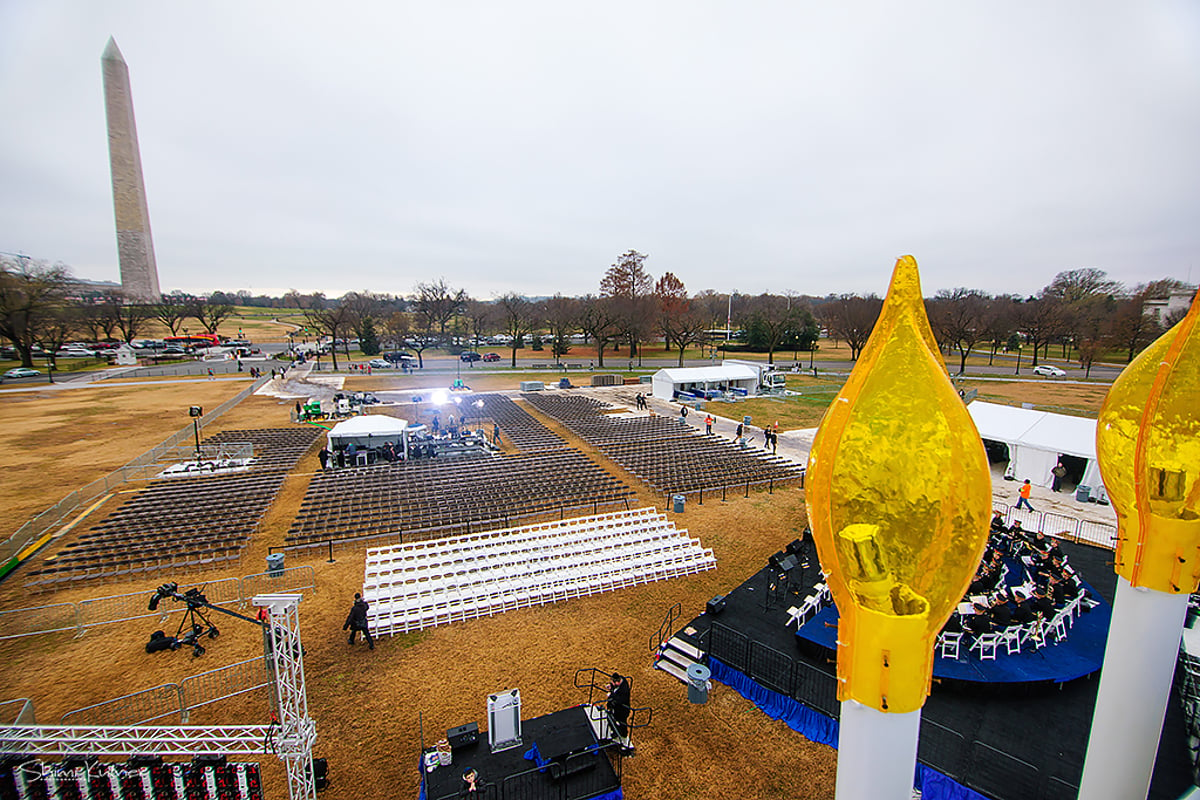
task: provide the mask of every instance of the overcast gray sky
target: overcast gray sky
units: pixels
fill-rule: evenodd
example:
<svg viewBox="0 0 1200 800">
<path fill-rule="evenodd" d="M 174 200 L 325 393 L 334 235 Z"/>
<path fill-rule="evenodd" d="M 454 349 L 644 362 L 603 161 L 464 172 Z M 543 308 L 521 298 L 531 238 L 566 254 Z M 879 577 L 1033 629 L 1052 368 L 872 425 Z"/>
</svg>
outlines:
<svg viewBox="0 0 1200 800">
<path fill-rule="evenodd" d="M 921 265 L 924 292 L 961 286 L 1032 294 L 1063 269 L 1099 267 L 1127 285 L 1163 277 L 1200 281 L 1200 5 L 1192 0 L 1041 2 L 446 2 L 163 2 L 0 0 L 0 250 L 65 262 L 83 277 L 118 280 L 100 61 L 108 36 L 114 36 L 129 66 L 159 273 L 163 289 L 411 293 L 416 282 L 441 276 L 481 298 L 510 290 L 534 294 L 596 292 L 602 272 L 627 248 L 648 253 L 651 273 L 675 272 L 691 291 L 884 292 L 895 256 L 911 252 Z"/>
</svg>

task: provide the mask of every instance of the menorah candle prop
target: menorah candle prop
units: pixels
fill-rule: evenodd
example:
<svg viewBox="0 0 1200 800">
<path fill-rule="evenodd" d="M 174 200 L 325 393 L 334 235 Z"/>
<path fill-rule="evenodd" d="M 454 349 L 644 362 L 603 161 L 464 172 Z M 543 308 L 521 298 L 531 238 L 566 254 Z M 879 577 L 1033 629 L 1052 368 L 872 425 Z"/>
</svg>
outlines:
<svg viewBox="0 0 1200 800">
<path fill-rule="evenodd" d="M 1196 591 L 1200 575 L 1200 298 L 1195 298 L 1186 317 L 1141 353 L 1122 373 L 1106 395 L 1097 426 L 1097 455 L 1105 488 L 1119 519 L 1115 556 L 1117 587 L 1079 798 L 1124 800 L 1147 797 L 1177 656 L 1189 594 Z"/>
<path fill-rule="evenodd" d="M 839 615 L 837 664 L 841 712 L 836 793 L 838 800 L 910 798 L 913 784 L 920 713 L 931 685 L 935 639 L 969 585 L 986 547 L 991 503 L 990 473 L 982 441 L 963 402 L 951 384 L 926 317 L 915 259 L 906 255 L 897 261 L 881 314 L 849 378 L 826 413 L 811 450 L 806 480 L 809 522 Z"/>
</svg>

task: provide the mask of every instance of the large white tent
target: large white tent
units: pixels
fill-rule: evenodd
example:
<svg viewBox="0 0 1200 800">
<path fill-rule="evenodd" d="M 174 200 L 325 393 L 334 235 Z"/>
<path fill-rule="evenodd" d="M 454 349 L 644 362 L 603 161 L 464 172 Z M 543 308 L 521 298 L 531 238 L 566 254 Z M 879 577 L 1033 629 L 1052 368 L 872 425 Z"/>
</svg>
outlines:
<svg viewBox="0 0 1200 800">
<path fill-rule="evenodd" d="M 1094 496 L 1102 493 L 1102 482 L 1096 457 L 1096 420 L 977 401 L 973 401 L 967 406 L 982 438 L 1007 445 L 1010 459 L 1006 475 L 1020 481 L 1029 480 L 1035 484 L 1048 487 L 1054 482 L 1051 472 L 1063 454 L 1083 459 L 1087 462 L 1079 484 L 1090 486 Z"/>
<path fill-rule="evenodd" d="M 383 415 L 362 415 L 351 418 L 339 423 L 330 430 L 327 437 L 329 450 L 341 449 L 352 443 L 359 448 L 378 448 L 390 441 L 399 448 L 402 453 L 407 451 L 407 435 L 410 429 L 406 420 Z"/>
<path fill-rule="evenodd" d="M 752 395 L 757 391 L 760 378 L 759 371 L 750 366 L 738 364 L 725 364 L 720 366 L 673 368 L 662 369 L 655 373 L 652 379 L 652 395 L 656 398 L 668 401 L 673 400 L 677 392 L 693 392 L 700 395 L 711 390 L 740 390 Z"/>
</svg>

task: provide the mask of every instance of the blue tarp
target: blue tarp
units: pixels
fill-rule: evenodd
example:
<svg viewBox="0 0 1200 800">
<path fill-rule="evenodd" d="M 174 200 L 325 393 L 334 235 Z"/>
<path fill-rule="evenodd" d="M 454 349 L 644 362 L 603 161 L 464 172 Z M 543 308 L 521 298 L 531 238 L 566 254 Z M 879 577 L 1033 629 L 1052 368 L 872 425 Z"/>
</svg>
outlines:
<svg viewBox="0 0 1200 800">
<path fill-rule="evenodd" d="M 792 699 L 762 686 L 744 674 L 722 663 L 719 659 L 710 656 L 709 661 L 712 678 L 733 688 L 772 718 L 782 720 L 794 730 L 812 741 L 836 748 L 839 722 Z M 922 800 L 988 800 L 985 796 L 918 762 L 913 785 L 920 789 Z"/>
</svg>

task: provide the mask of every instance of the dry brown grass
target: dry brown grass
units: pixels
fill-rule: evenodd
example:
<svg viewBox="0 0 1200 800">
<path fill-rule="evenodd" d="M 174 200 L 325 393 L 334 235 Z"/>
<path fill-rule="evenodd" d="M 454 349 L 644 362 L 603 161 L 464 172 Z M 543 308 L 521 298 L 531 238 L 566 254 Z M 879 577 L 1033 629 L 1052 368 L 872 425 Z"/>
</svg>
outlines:
<svg viewBox="0 0 1200 800">
<path fill-rule="evenodd" d="M 707 706 L 688 705 L 683 686 L 651 667 L 650 639 L 670 604 L 681 603 L 685 620 L 701 611 L 707 598 L 737 586 L 804 527 L 803 491 L 789 489 L 691 505 L 676 521 L 716 553 L 719 568 L 708 573 L 384 639 L 373 652 L 347 646 L 341 628 L 353 591 L 362 583 L 364 553 L 340 548 L 332 565 L 323 552 L 289 556 L 289 565 L 311 564 L 317 578 L 317 591 L 306 593 L 301 607 L 310 709 L 318 725 L 317 755 L 330 758 L 334 784 L 324 796 L 331 800 L 415 796 L 419 713 L 423 713 L 427 740 L 439 738 L 446 728 L 472 720 L 484 723 L 486 694 L 519 686 L 527 718 L 584 701 L 572 684 L 575 669 L 592 666 L 633 675 L 635 704 L 655 708 L 654 725 L 637 735 L 638 756 L 625 764 L 627 796 L 646 798 L 828 798 L 833 796 L 835 753 L 768 719 L 729 688 L 716 684 Z M 239 387 L 202 381 L 195 384 L 67 392 L 36 398 L 3 397 L 7 437 L 0 462 L 6 469 L 5 503 L 31 509 L 44 507 L 70 489 L 137 455 L 186 423 L 181 410 L 193 401 L 213 405 Z M 142 649 L 150 631 L 165 625 L 149 621 L 110 626 L 78 640 L 58 634 L 0 642 L 0 698 L 33 697 L 41 722 L 56 722 L 63 712 L 253 656 L 262 651 L 257 630 L 229 619 L 206 656 L 195 661 L 185 652 L 146 655 Z M 38 599 L 61 602 L 129 591 L 149 593 L 165 578 L 188 582 L 260 572 L 269 545 L 281 544 L 317 462 L 310 452 L 286 483 L 239 566 L 219 572 L 151 577 L 138 583 L 74 589 Z M 245 401 L 208 430 L 287 425 L 287 403 L 256 397 Z M 1098 402 L 1086 388 L 1047 384 L 987 385 L 1026 400 L 1062 404 L 1065 390 L 1078 395 L 1080 404 Z M 263 720 L 264 698 L 246 697 L 198 715 L 194 722 Z M 0 585 L 0 609 L 28 605 L 19 572 Z M 268 797 L 285 798 L 286 787 L 276 762 L 263 758 Z M 584 446 L 555 422 L 541 419 L 628 482 L 631 478 Z M 634 483 L 641 504 L 664 505 L 646 487 Z M 79 462 L 60 474 L 63 457 Z M 381 378 L 361 378 L 350 383 L 378 383 Z M 31 429 L 42 435 L 17 441 Z M 505 383 L 511 389 L 512 376 L 494 376 Z M 15 470 L 23 483 L 10 481 Z"/>
<path fill-rule="evenodd" d="M 419 713 L 424 712 L 427 738 L 438 738 L 444 729 L 472 719 L 483 723 L 486 694 L 506 688 L 521 687 L 526 718 L 584 701 L 572 684 L 575 669 L 592 666 L 633 675 L 636 704 L 655 708 L 655 724 L 638 735 L 638 756 L 626 764 L 625 785 L 630 797 L 830 798 L 835 760 L 831 749 L 809 743 L 782 724 L 768 720 L 730 689 L 717 685 L 706 707 L 687 704 L 684 687 L 651 667 L 650 638 L 671 603 L 681 602 L 685 619 L 700 612 L 707 598 L 736 586 L 804 526 L 802 492 L 790 490 L 691 506 L 677 521 L 715 551 L 719 569 L 704 574 L 382 640 L 373 652 L 347 646 L 340 628 L 352 593 L 361 583 L 364 553 L 338 550 L 336 563 L 327 564 L 324 553 L 289 557 L 289 565 L 311 564 L 317 577 L 317 591 L 306 594 L 302 607 L 310 708 L 318 724 L 317 754 L 330 758 L 335 782 L 327 798 L 388 798 L 415 792 Z M 55 635 L 0 642 L 0 698 L 33 697 L 40 721 L 56 722 L 65 711 L 254 656 L 261 649 L 256 630 L 234 620 L 221 620 L 222 635 L 202 659 L 194 660 L 185 651 L 145 655 L 143 646 L 151 629 L 177 625 L 146 621 L 111 626 L 78 639 Z M 141 582 L 68 590 L 37 600 L 61 602 L 130 591 L 148 594 L 167 577 L 185 582 L 259 572 L 268 546 L 281 543 L 317 461 L 310 452 L 289 479 L 239 567 L 219 572 L 151 577 Z M 286 425 L 286 409 L 274 400 L 251 397 L 209 430 Z M 251 696 L 203 713 L 193 722 L 262 720 L 262 700 Z M 27 606 L 19 572 L 0 586 L 0 608 Z M 175 389 L 141 388 L 152 405 L 167 407 L 193 402 Z M 148 447 L 111 436 L 103 445 L 117 464 Z M 264 762 L 269 798 L 287 796 L 280 772 L 269 757 Z M 638 486 L 642 503 L 654 504 L 657 499 Z M 64 420 L 57 436 L 70 440 Z"/>
</svg>

